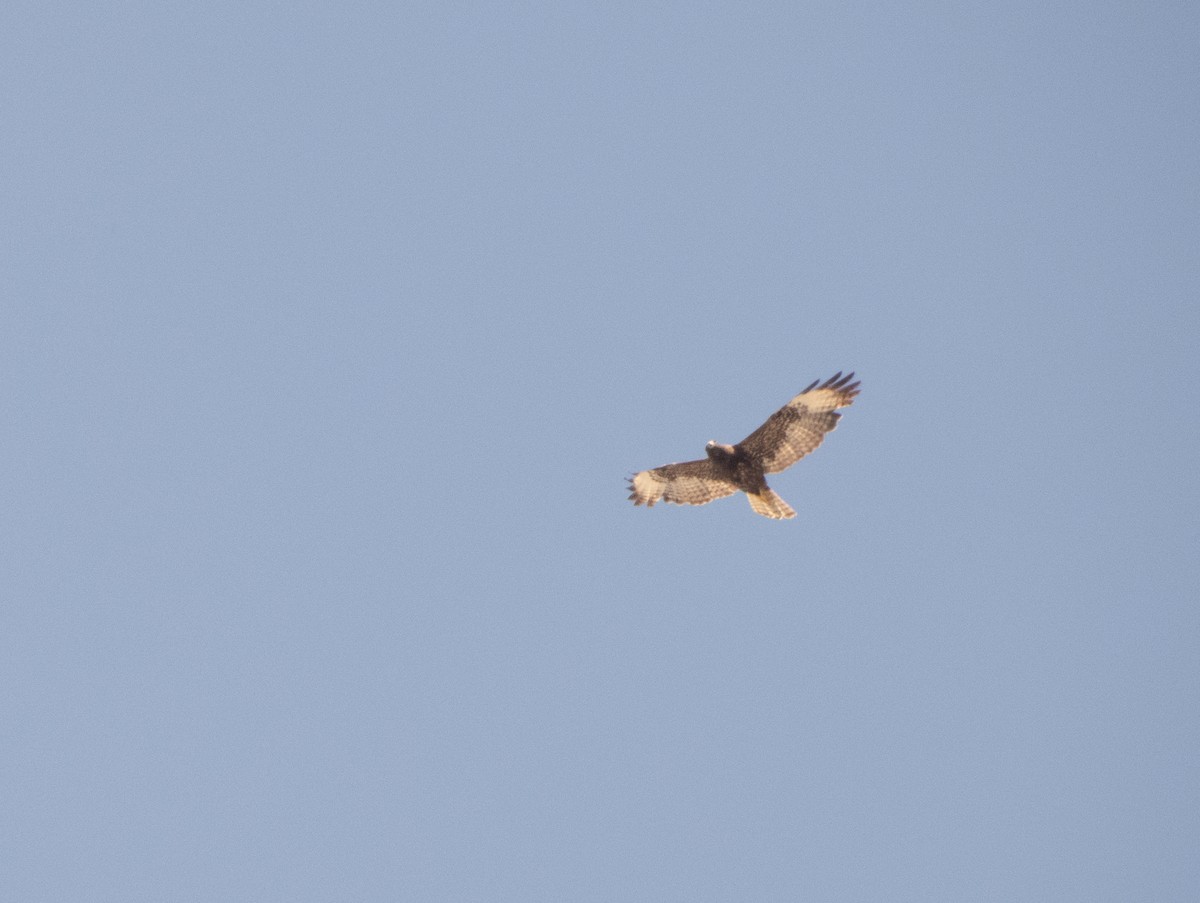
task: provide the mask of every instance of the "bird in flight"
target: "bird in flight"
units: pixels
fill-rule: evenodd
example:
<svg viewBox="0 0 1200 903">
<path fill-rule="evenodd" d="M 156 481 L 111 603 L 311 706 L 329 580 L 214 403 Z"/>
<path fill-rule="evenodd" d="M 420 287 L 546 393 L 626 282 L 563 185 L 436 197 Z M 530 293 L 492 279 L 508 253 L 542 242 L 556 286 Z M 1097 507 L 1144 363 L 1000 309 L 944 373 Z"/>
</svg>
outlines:
<svg viewBox="0 0 1200 903">
<path fill-rule="evenodd" d="M 859 382 L 853 381 L 854 372 L 844 375 L 840 372 L 824 382 L 815 381 L 774 414 L 741 442 L 731 446 L 711 441 L 706 444 L 707 459 L 671 464 L 639 472 L 629 479 L 633 504 L 651 507 L 658 501 L 699 506 L 742 490 L 755 513 L 774 519 L 791 519 L 796 512 L 766 484 L 765 475 L 782 471 L 816 449 L 836 426 L 840 416 L 837 409 L 851 405 L 859 392 Z"/>
</svg>

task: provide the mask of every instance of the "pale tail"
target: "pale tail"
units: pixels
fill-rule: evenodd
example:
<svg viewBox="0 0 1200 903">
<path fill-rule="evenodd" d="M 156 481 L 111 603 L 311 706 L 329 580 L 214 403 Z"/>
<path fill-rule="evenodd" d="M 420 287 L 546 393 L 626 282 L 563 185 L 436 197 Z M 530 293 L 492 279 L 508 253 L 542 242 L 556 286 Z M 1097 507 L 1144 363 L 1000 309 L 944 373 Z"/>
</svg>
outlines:
<svg viewBox="0 0 1200 903">
<path fill-rule="evenodd" d="M 795 511 L 780 497 L 772 489 L 766 489 L 760 493 L 754 494 L 747 493 L 747 497 L 752 508 L 757 514 L 775 519 L 789 519 L 795 517 Z"/>
</svg>

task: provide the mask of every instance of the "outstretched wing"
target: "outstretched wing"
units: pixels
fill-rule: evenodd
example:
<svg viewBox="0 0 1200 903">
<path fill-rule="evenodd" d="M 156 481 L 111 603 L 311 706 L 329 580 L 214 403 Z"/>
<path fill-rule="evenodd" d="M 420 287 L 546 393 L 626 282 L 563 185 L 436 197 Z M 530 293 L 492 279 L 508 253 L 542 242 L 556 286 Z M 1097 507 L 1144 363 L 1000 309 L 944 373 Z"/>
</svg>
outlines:
<svg viewBox="0 0 1200 903">
<path fill-rule="evenodd" d="M 827 433 L 834 429 L 840 416 L 836 409 L 850 405 L 859 391 L 860 382 L 852 382 L 853 372 L 844 376 L 840 372 L 823 383 L 815 382 L 794 398 L 739 444 L 742 449 L 761 463 L 765 473 L 775 473 L 785 469 L 819 446 Z"/>
<path fill-rule="evenodd" d="M 710 459 L 671 464 L 637 473 L 629 480 L 631 491 L 629 498 L 637 505 L 644 504 L 651 508 L 658 500 L 679 504 L 701 505 L 732 494 L 738 490 L 736 486 L 718 473 Z"/>
</svg>

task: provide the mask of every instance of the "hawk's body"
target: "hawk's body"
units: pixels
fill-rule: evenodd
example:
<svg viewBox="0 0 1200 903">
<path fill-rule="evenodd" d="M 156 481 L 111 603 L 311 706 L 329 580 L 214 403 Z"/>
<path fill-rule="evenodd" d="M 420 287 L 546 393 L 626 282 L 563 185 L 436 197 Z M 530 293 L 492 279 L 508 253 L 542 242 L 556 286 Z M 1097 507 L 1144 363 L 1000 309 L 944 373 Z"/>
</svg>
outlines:
<svg viewBox="0 0 1200 903">
<path fill-rule="evenodd" d="M 766 485 L 765 474 L 780 472 L 818 447 L 826 434 L 834 429 L 840 416 L 836 409 L 850 405 L 859 391 L 859 382 L 852 382 L 853 373 L 843 376 L 840 372 L 823 383 L 815 382 L 794 398 L 739 444 L 731 446 L 710 442 L 706 445 L 707 459 L 666 465 L 637 473 L 629 480 L 635 505 L 653 506 L 657 501 L 698 505 L 741 491 L 745 492 L 755 513 L 776 519 L 795 517 L 795 511 Z"/>
</svg>

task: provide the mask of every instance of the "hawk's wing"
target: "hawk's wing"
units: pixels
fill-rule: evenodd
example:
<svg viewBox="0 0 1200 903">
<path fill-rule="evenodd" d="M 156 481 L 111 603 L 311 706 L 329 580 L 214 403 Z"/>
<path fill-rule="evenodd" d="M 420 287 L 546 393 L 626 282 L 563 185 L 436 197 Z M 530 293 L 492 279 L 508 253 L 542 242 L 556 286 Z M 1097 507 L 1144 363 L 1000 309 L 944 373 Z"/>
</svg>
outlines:
<svg viewBox="0 0 1200 903">
<path fill-rule="evenodd" d="M 671 464 L 637 473 L 629 480 L 631 491 L 629 498 L 637 505 L 644 504 L 651 508 L 659 500 L 680 504 L 701 505 L 737 492 L 737 487 L 727 479 L 719 475 L 711 460 L 704 459 L 695 461 Z"/>
<path fill-rule="evenodd" d="M 840 372 L 820 385 L 816 381 L 775 413 L 761 426 L 740 443 L 740 447 L 762 464 L 765 473 L 775 473 L 785 469 L 819 446 L 827 433 L 834 429 L 840 416 L 835 409 L 850 405 L 858 393 L 860 382 L 852 382 L 853 372 L 844 377 Z"/>
</svg>

